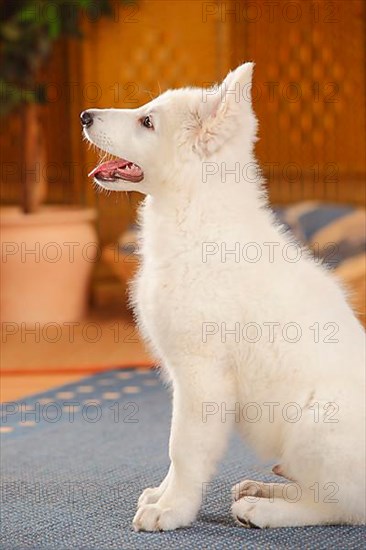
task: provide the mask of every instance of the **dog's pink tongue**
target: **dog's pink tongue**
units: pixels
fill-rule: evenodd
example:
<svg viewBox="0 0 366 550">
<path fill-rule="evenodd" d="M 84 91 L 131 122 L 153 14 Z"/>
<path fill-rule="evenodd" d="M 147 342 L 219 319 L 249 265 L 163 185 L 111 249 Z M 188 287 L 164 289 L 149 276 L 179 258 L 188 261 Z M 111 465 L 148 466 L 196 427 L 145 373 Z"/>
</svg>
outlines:
<svg viewBox="0 0 366 550">
<path fill-rule="evenodd" d="M 89 176 L 94 176 L 98 174 L 105 177 L 113 177 L 113 173 L 114 175 L 117 170 L 122 170 L 130 163 L 126 160 L 122 159 L 113 160 L 103 163 L 90 172 Z"/>
</svg>

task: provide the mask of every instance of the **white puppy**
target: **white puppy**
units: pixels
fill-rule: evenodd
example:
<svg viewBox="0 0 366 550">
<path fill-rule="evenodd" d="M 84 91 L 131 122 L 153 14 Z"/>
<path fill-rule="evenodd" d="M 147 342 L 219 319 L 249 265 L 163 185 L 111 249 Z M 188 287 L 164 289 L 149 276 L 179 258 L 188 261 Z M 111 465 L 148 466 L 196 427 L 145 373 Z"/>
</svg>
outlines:
<svg viewBox="0 0 366 550">
<path fill-rule="evenodd" d="M 134 287 L 134 302 L 139 325 L 170 378 L 173 388 L 173 413 L 170 443 L 171 468 L 159 487 L 146 489 L 141 495 L 133 525 L 136 530 L 167 530 L 189 525 L 198 513 L 205 487 L 225 449 L 230 432 L 236 426 L 261 455 L 281 462 L 275 471 L 293 482 L 278 484 L 242 482 L 234 490 L 233 516 L 245 526 L 273 527 L 336 523 L 362 523 L 365 519 L 365 334 L 335 279 L 292 240 L 276 222 L 268 206 L 253 151 L 257 126 L 250 99 L 253 64 L 248 62 L 229 74 L 220 87 L 205 90 L 191 88 L 169 91 L 138 109 L 89 110 L 81 114 L 85 135 L 93 144 L 117 157 L 92 171 L 96 182 L 108 190 L 141 192 L 147 195 L 141 209 L 141 268 Z"/>
</svg>

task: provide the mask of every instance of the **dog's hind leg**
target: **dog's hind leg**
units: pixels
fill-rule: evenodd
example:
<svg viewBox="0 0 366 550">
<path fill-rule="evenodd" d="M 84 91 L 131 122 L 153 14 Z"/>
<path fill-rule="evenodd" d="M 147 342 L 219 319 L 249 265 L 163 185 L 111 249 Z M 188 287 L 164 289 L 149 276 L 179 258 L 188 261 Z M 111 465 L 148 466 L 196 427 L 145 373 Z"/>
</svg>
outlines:
<svg viewBox="0 0 366 550">
<path fill-rule="evenodd" d="M 332 506 L 322 503 L 317 503 L 301 500 L 297 502 L 290 501 L 282 498 L 266 498 L 248 497 L 246 496 L 236 501 L 232 506 L 232 512 L 235 520 L 242 526 L 247 527 L 268 528 L 313 525 L 339 523 L 341 519 L 339 511 Z"/>
<path fill-rule="evenodd" d="M 271 499 L 276 498 L 284 498 L 287 492 L 290 492 L 293 484 L 281 483 L 268 483 L 252 480 L 245 480 L 239 483 L 238 483 L 232 487 L 232 496 L 234 501 L 237 501 L 242 498 L 248 496 L 262 498 L 267 498 Z"/>
<path fill-rule="evenodd" d="M 286 474 L 282 466 L 283 465 L 277 464 L 279 465 L 275 465 L 272 469 L 272 472 L 276 475 L 283 477 L 292 481 L 294 481 L 295 480 L 287 475 Z"/>
</svg>

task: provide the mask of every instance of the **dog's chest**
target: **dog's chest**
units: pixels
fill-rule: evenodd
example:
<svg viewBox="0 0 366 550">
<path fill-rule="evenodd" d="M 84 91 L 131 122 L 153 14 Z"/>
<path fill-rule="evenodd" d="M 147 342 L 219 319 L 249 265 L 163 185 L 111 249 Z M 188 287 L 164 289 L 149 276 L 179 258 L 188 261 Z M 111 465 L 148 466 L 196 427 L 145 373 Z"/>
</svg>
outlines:
<svg viewBox="0 0 366 550">
<path fill-rule="evenodd" d="M 172 323 L 176 326 L 181 320 L 186 323 L 188 319 L 192 314 L 194 310 L 193 304 L 198 304 L 202 290 L 186 265 L 160 266 L 153 263 L 147 263 L 141 267 L 137 280 L 136 289 L 136 303 L 146 322 L 155 326 L 167 323 L 168 324 Z"/>
</svg>

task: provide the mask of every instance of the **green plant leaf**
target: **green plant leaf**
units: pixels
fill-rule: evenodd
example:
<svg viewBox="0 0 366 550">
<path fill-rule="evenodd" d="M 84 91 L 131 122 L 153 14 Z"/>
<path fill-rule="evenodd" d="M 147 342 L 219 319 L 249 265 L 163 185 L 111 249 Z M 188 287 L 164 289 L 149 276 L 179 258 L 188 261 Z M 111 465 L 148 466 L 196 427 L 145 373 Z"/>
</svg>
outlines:
<svg viewBox="0 0 366 550">
<path fill-rule="evenodd" d="M 5 113 L 16 104 L 25 101 L 40 101 L 41 97 L 29 90 L 37 87 L 36 75 L 48 59 L 50 51 L 55 41 L 62 36 L 73 36 L 82 38 L 82 14 L 92 14 L 94 19 L 113 14 L 113 6 L 116 1 L 123 2 L 128 0 L 9 0 L 0 12 L 0 34 L 1 42 L 0 71 L 1 97 L 0 114 Z"/>
</svg>

